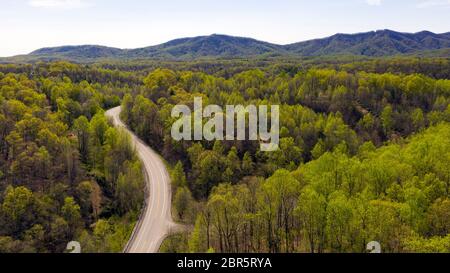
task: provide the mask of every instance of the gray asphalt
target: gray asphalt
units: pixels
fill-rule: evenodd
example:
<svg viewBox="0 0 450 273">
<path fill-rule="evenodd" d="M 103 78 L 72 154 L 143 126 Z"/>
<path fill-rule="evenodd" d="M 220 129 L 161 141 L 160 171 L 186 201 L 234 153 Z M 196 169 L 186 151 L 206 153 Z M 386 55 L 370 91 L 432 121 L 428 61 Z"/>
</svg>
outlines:
<svg viewBox="0 0 450 273">
<path fill-rule="evenodd" d="M 164 239 L 168 236 L 171 229 L 176 227 L 171 216 L 171 188 L 170 177 L 164 163 L 159 155 L 143 142 L 133 133 L 128 128 L 120 119 L 121 107 L 116 107 L 106 112 L 106 115 L 111 118 L 115 126 L 124 129 L 130 134 L 132 141 L 145 169 L 146 192 L 145 205 L 143 209 L 142 214 L 124 251 L 127 253 L 157 253 Z"/>
</svg>

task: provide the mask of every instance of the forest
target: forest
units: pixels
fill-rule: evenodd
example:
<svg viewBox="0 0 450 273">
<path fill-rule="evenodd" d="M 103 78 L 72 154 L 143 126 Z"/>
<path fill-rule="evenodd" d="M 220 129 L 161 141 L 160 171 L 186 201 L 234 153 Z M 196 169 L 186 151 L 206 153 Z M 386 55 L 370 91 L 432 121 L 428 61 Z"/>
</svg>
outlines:
<svg viewBox="0 0 450 273">
<path fill-rule="evenodd" d="M 105 110 L 122 104 L 122 119 L 142 139 L 161 154 L 169 166 L 172 183 L 174 219 L 188 227 L 187 231 L 167 237 L 161 248 L 162 252 L 286 253 L 291 252 L 365 252 L 368 241 L 379 241 L 384 252 L 450 252 L 450 67 L 448 59 L 403 57 L 370 60 L 335 60 L 313 59 L 305 61 L 263 60 L 234 61 L 103 63 L 85 65 L 63 62 L 0 65 L 0 248 L 0 252 L 63 252 L 68 241 L 80 240 L 84 252 L 120 252 L 125 245 L 138 218 L 144 197 L 142 168 L 128 136 L 112 126 L 104 115 Z M 169 134 L 174 120 L 170 112 L 177 103 L 192 106 L 194 97 L 202 97 L 204 104 L 231 105 L 280 105 L 280 149 L 275 152 L 260 152 L 258 141 L 174 141 Z"/>
<path fill-rule="evenodd" d="M 58 253 L 64 252 L 68 243 L 73 240 L 80 241 L 83 252 L 121 252 L 129 237 L 138 216 L 143 200 L 143 179 L 140 163 L 131 145 L 129 135 L 112 127 L 104 115 L 104 110 L 119 103 L 122 92 L 127 92 L 126 83 L 119 80 L 113 84 L 106 84 L 106 77 L 110 79 L 114 77 L 113 73 L 91 72 L 92 78 L 103 78 L 104 82 L 78 78 L 65 72 L 74 71 L 80 67 L 70 64 L 55 64 L 48 65 L 45 70 L 35 74 L 23 72 L 19 66 L 15 72 L 0 73 L 0 253 L 34 252 L 45 253 L 49 252 Z"/>
</svg>

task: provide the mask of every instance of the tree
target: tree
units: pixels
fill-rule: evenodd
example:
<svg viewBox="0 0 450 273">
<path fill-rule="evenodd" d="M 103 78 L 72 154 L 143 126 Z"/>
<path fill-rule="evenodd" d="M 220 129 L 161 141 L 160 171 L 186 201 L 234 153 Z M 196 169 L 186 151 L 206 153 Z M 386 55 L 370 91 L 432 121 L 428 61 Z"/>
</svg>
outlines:
<svg viewBox="0 0 450 273">
<path fill-rule="evenodd" d="M 388 105 L 383 110 L 381 114 L 381 119 L 384 132 L 386 136 L 389 136 L 389 134 L 393 129 L 394 124 L 393 117 L 393 111 L 392 106 Z"/>
<path fill-rule="evenodd" d="M 233 183 L 237 181 L 241 174 L 241 161 L 238 156 L 236 147 L 233 146 L 230 150 L 226 158 L 227 164 L 228 175 L 228 179 L 224 181 L 232 182 L 234 182 Z"/>
<path fill-rule="evenodd" d="M 160 118 L 157 105 L 152 101 L 148 99 L 143 96 L 139 95 L 135 99 L 134 105 L 132 109 L 131 114 L 132 126 L 137 134 L 145 141 L 154 147 L 160 147 L 163 142 L 163 125 Z"/>
<path fill-rule="evenodd" d="M 116 190 L 118 177 L 121 171 L 123 172 L 125 171 L 124 167 L 124 163 L 133 161 L 135 155 L 133 146 L 132 146 L 130 137 L 127 132 L 113 128 L 109 128 L 106 133 L 106 137 L 105 144 L 102 148 L 104 154 L 104 164 L 103 162 L 105 178 L 108 183 L 108 185 L 113 192 L 117 191 Z"/>
<path fill-rule="evenodd" d="M 190 208 L 190 204 L 192 201 L 192 197 L 190 192 L 188 188 L 184 187 L 180 187 L 176 192 L 174 199 L 174 206 L 180 220 L 184 220 L 187 212 L 188 212 Z"/>
<path fill-rule="evenodd" d="M 90 136 L 90 125 L 88 119 L 84 116 L 80 117 L 74 121 L 74 129 L 77 135 L 78 143 L 78 149 L 80 154 L 80 158 L 82 163 L 87 164 L 88 162 L 90 149 L 89 148 L 90 142 L 89 144 Z"/>
<path fill-rule="evenodd" d="M 203 229 L 202 223 L 202 219 L 199 217 L 196 218 L 194 229 L 189 238 L 188 243 L 189 252 L 194 253 L 199 253 L 206 252 L 205 241 L 206 243 L 205 233 Z"/>
<path fill-rule="evenodd" d="M 403 240 L 403 244 L 406 252 L 413 253 L 450 253 L 450 235 L 443 237 L 439 237 L 425 238 L 415 235 L 417 236 L 412 236 Z"/>
<path fill-rule="evenodd" d="M 116 195 L 118 206 L 119 215 L 123 215 L 127 213 L 127 212 L 138 211 L 141 207 L 144 200 L 144 179 L 142 175 L 140 162 L 136 161 L 135 163 L 131 164 L 126 164 L 126 172 L 119 175 L 117 186 Z"/>
<path fill-rule="evenodd" d="M 24 240 L 35 248 L 37 252 L 41 252 L 45 251 L 45 230 L 43 226 L 39 224 L 36 224 L 26 231 L 24 236 Z"/>
<path fill-rule="evenodd" d="M 421 129 L 425 126 L 425 120 L 423 112 L 420 108 L 416 108 L 412 114 L 412 120 L 414 128 L 415 131 L 419 131 Z"/>
<path fill-rule="evenodd" d="M 77 186 L 76 191 L 77 200 L 80 205 L 80 210 L 81 214 L 85 217 L 89 216 L 93 208 L 92 196 L 94 193 L 94 189 L 91 182 L 89 181 L 86 181 L 82 182 Z"/>
<path fill-rule="evenodd" d="M 302 161 L 302 152 L 301 148 L 296 145 L 293 138 L 289 137 L 290 138 L 281 138 L 280 143 L 280 149 L 270 154 L 270 159 L 276 166 L 281 167 L 287 168 L 291 165 L 296 166 Z"/>
<path fill-rule="evenodd" d="M 13 233 L 17 233 L 19 234 L 29 228 L 33 221 L 35 217 L 34 211 L 34 204 L 35 202 L 33 194 L 30 190 L 25 187 L 15 187 L 9 186 L 6 190 L 5 195 L 2 206 L 2 211 L 5 216 L 7 220 Z"/>
<path fill-rule="evenodd" d="M 186 177 L 184 172 L 183 165 L 181 161 L 178 161 L 171 173 L 171 178 L 172 182 L 176 189 L 183 187 L 186 187 L 187 185 Z"/>
<path fill-rule="evenodd" d="M 90 126 L 92 134 L 91 140 L 92 138 L 93 145 L 97 146 L 101 146 L 105 144 L 106 138 L 106 133 L 109 127 L 106 118 L 103 113 L 97 113 L 92 119 L 90 123 Z M 83 123 L 82 119 L 79 123 Z"/>
<path fill-rule="evenodd" d="M 166 69 L 157 69 L 152 72 L 144 79 L 144 83 L 149 90 L 147 96 L 147 97 L 155 100 L 155 101 L 161 97 L 169 97 L 171 94 L 171 87 L 175 85 L 177 80 L 176 75 L 173 71 Z"/>
<path fill-rule="evenodd" d="M 311 187 L 307 187 L 302 190 L 299 198 L 297 207 L 296 207 L 295 211 L 299 218 L 306 231 L 307 237 L 309 241 L 311 254 L 316 252 L 316 251 L 320 253 L 324 251 L 325 247 L 325 238 L 326 216 L 327 204 L 325 198 L 316 192 Z"/>
<path fill-rule="evenodd" d="M 432 204 L 427 213 L 426 220 L 427 221 L 426 225 L 428 229 L 428 235 L 439 236 L 447 236 L 450 232 L 450 199 L 438 199 Z"/>
<path fill-rule="evenodd" d="M 196 185 L 203 197 L 207 197 L 214 186 L 223 181 L 223 175 L 226 169 L 225 161 L 222 155 L 210 150 L 205 150 L 199 157 L 198 161 L 194 164 L 194 168 L 198 174 L 196 181 Z"/>
<path fill-rule="evenodd" d="M 400 211 L 402 207 L 402 204 L 391 202 L 375 200 L 370 201 L 369 211 L 368 226 L 367 227 L 369 231 L 369 240 L 374 240 L 379 242 L 383 247 L 383 252 L 400 252 L 401 248 L 401 241 L 410 234 L 409 228 L 402 223 L 402 219 L 400 216 Z"/>
<path fill-rule="evenodd" d="M 341 117 L 339 113 L 335 115 L 330 114 L 327 119 L 323 134 L 325 135 L 324 144 L 326 150 L 331 151 L 337 146 L 342 143 L 346 143 L 345 144 L 353 155 L 356 152 L 358 144 L 358 140 L 355 132 L 349 128 L 349 126 L 345 124 Z"/>
<path fill-rule="evenodd" d="M 80 207 L 75 201 L 73 197 L 66 197 L 64 201 L 64 204 L 62 208 L 61 207 L 61 212 L 63 217 L 68 224 L 71 236 L 73 236 L 78 228 L 80 227 L 80 222 L 81 216 L 80 211 Z"/>
<path fill-rule="evenodd" d="M 352 217 L 352 208 L 344 194 L 340 192 L 335 192 L 330 196 L 330 200 L 327 207 L 326 214 L 327 232 L 330 245 L 331 249 L 338 252 L 342 252 L 350 246 L 349 238 L 348 237 L 350 230 L 350 221 Z"/>
<path fill-rule="evenodd" d="M 248 152 L 247 151 L 244 155 L 242 162 L 242 166 L 241 168 L 244 175 L 251 175 L 254 169 L 254 165 L 255 165 L 252 158 L 250 153 Z"/>
<path fill-rule="evenodd" d="M 70 228 L 67 222 L 61 217 L 56 217 L 52 222 L 50 225 L 50 230 L 48 234 L 48 239 L 51 243 L 48 247 L 50 251 L 62 253 L 64 251 L 67 244 L 69 242 L 72 240 L 71 235 Z"/>
<path fill-rule="evenodd" d="M 283 169 L 277 171 L 262 184 L 258 202 L 260 212 L 265 222 L 267 235 L 268 250 L 271 252 L 281 252 L 284 246 L 284 252 L 292 252 L 292 246 L 291 241 L 292 237 L 294 218 L 293 212 L 295 208 L 298 197 L 300 184 L 296 179 L 292 177 L 288 171 Z"/>
<path fill-rule="evenodd" d="M 207 207 L 208 213 L 211 218 L 211 224 L 218 239 L 217 242 L 218 247 L 216 249 L 223 253 L 235 253 L 239 252 L 239 247 L 240 243 L 239 238 L 239 232 L 244 224 L 243 219 L 244 217 L 242 207 L 242 203 L 245 199 L 241 197 L 246 196 L 247 191 L 244 185 L 234 187 L 229 184 L 221 184 L 214 188 L 208 200 Z"/>
<path fill-rule="evenodd" d="M 91 119 L 90 124 L 90 145 L 91 149 L 90 154 L 90 159 L 89 161 L 93 169 L 102 170 L 104 165 L 104 159 L 105 155 L 104 153 L 103 146 L 106 140 L 106 134 L 109 128 L 107 121 L 103 113 L 98 113 Z"/>
</svg>

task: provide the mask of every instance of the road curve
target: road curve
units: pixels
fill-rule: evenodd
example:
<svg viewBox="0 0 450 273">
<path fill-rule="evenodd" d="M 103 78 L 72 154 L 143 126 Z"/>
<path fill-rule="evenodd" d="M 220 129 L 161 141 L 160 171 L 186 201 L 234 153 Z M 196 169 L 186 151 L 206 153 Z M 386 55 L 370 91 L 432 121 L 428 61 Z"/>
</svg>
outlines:
<svg viewBox="0 0 450 273">
<path fill-rule="evenodd" d="M 149 147 L 133 133 L 127 127 L 120 119 L 121 107 L 116 107 L 106 112 L 106 115 L 111 118 L 115 126 L 126 130 L 130 135 L 134 146 L 143 164 L 146 184 L 145 204 L 140 218 L 127 245 L 124 250 L 125 253 L 157 253 L 163 241 L 170 231 L 175 225 L 172 220 L 171 213 L 171 185 L 169 175 L 164 163 L 158 154 Z"/>
</svg>

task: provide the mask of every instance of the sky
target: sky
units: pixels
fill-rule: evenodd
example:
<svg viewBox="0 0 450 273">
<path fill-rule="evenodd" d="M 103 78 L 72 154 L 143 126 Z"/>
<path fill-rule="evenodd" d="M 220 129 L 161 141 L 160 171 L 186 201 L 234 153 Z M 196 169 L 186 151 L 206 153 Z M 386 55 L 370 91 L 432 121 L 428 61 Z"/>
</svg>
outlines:
<svg viewBox="0 0 450 273">
<path fill-rule="evenodd" d="M 114 0 L 0 0 L 0 56 L 4 57 L 28 53 L 39 48 L 66 45 L 96 44 L 121 48 L 136 48 L 159 44 L 177 38 L 215 34 L 223 34 L 248 37 L 279 44 L 285 44 L 329 36 L 338 33 L 353 33 L 384 29 L 390 29 L 403 32 L 415 32 L 426 30 L 441 33 L 450 32 L 450 0 L 225 0 L 158 0 L 128 0 L 124 1 Z"/>
</svg>

